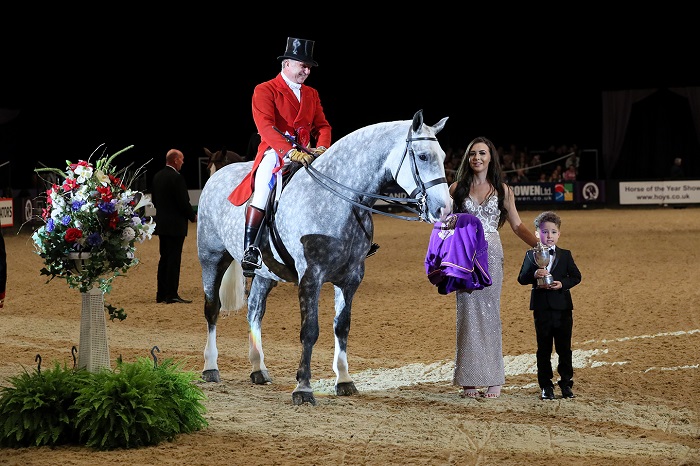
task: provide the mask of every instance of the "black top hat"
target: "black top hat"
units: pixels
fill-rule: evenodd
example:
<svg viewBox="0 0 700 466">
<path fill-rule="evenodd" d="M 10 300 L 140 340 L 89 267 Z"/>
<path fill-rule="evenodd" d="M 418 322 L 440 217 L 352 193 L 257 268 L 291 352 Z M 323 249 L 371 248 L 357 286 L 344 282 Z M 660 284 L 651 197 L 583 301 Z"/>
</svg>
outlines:
<svg viewBox="0 0 700 466">
<path fill-rule="evenodd" d="M 313 58 L 314 41 L 311 40 L 288 37 L 286 48 L 284 55 L 278 57 L 279 61 L 286 58 L 302 62 L 314 66 L 318 66 L 318 64 Z"/>
</svg>

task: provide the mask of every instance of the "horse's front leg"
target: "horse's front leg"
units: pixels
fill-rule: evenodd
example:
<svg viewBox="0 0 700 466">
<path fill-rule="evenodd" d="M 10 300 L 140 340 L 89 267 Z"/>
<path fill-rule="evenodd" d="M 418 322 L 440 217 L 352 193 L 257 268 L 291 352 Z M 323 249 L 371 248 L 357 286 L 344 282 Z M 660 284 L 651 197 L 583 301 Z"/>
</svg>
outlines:
<svg viewBox="0 0 700 466">
<path fill-rule="evenodd" d="M 250 375 L 252 383 L 259 385 L 273 383 L 264 362 L 264 354 L 262 346 L 262 322 L 266 309 L 266 300 L 272 288 L 276 285 L 276 281 L 255 275 L 252 280 L 251 288 L 248 300 L 248 313 L 247 318 L 249 325 L 249 360 L 252 366 L 252 371 Z"/>
<path fill-rule="evenodd" d="M 358 391 L 349 373 L 349 368 L 347 360 L 347 344 L 351 321 L 351 315 L 352 301 L 355 293 L 362 279 L 362 275 L 351 277 L 350 281 L 342 286 L 335 286 L 335 308 L 334 329 L 335 345 L 333 367 L 336 377 L 335 391 L 336 395 L 343 396 L 356 395 Z"/>
<path fill-rule="evenodd" d="M 306 274 L 300 280 L 298 293 L 299 297 L 301 316 L 300 340 L 302 347 L 302 351 L 299 365 L 296 376 L 297 384 L 292 394 L 293 405 L 300 405 L 305 403 L 316 404 L 311 385 L 311 361 L 313 348 L 319 336 L 318 311 L 318 304 L 322 282 L 307 270 Z"/>
</svg>

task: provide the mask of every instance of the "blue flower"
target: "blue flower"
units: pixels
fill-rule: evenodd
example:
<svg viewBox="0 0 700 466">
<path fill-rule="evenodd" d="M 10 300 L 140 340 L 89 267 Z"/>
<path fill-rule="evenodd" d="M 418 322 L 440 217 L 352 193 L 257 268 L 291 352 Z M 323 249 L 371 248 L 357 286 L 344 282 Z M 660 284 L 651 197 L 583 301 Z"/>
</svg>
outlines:
<svg viewBox="0 0 700 466">
<path fill-rule="evenodd" d="M 94 232 L 89 235 L 86 240 L 87 244 L 92 247 L 96 247 L 101 245 L 103 241 L 103 239 L 99 232 Z"/>
<path fill-rule="evenodd" d="M 110 214 L 114 212 L 115 210 L 115 205 L 109 202 L 100 202 L 99 206 L 98 206 L 101 211 L 105 213 Z"/>
</svg>

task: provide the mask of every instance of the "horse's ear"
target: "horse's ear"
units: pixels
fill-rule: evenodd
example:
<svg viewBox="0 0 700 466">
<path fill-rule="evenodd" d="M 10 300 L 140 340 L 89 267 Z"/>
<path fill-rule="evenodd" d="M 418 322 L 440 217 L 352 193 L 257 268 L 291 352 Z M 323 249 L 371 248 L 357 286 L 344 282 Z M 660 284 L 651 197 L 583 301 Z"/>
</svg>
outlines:
<svg viewBox="0 0 700 466">
<path fill-rule="evenodd" d="M 417 132 L 422 124 L 423 124 L 423 111 L 422 109 L 418 111 L 414 114 L 412 126 L 413 132 Z"/>
<path fill-rule="evenodd" d="M 436 124 L 433 127 L 435 134 L 439 133 L 444 127 L 445 124 L 449 117 L 444 117 Z"/>
<path fill-rule="evenodd" d="M 203 147 L 205 154 L 207 157 L 211 157 L 212 155 L 212 153 L 208 150 L 209 149 L 205 147 L 204 148 Z"/>
</svg>

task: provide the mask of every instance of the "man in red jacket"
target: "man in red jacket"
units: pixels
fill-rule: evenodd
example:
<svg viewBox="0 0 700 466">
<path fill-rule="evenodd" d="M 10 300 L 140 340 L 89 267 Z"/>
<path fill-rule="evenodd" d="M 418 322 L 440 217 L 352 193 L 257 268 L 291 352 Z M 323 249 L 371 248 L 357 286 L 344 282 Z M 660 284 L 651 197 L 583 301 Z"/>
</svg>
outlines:
<svg viewBox="0 0 700 466">
<path fill-rule="evenodd" d="M 331 143 L 331 127 L 326 119 L 317 90 L 304 84 L 312 68 L 319 65 L 313 58 L 314 41 L 289 37 L 284 55 L 277 58 L 281 61 L 281 72 L 274 78 L 255 87 L 252 99 L 252 112 L 257 131 L 261 139 L 251 171 L 228 197 L 234 205 L 242 205 L 253 195 L 246 211 L 246 223 L 244 237 L 244 255 L 241 263 L 245 276 L 253 276 L 255 269 L 262 267 L 261 252 L 254 243 L 262 222 L 270 193 L 276 183 L 281 183 L 281 168 L 289 161 L 299 162 L 306 166 L 323 153 Z M 311 154 L 298 149 L 273 128 L 278 129 L 293 139 L 301 146 L 308 148 Z"/>
</svg>

